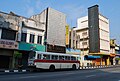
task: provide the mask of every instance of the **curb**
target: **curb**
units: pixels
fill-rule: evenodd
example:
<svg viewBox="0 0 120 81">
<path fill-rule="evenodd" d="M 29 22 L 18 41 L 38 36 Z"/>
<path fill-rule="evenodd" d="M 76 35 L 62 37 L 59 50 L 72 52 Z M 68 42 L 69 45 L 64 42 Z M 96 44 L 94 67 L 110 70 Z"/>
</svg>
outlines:
<svg viewBox="0 0 120 81">
<path fill-rule="evenodd" d="M 92 69 L 98 69 L 109 68 L 120 67 L 120 65 L 110 65 L 108 66 L 83 66 L 82 68 L 82 65 L 79 69 L 81 70 Z"/>
<path fill-rule="evenodd" d="M 0 75 L 4 75 L 15 74 L 20 74 L 25 73 L 29 73 L 31 71 L 24 69 L 20 70 L 0 70 Z"/>
<path fill-rule="evenodd" d="M 20 70 L 0 70 L 0 76 L 1 74 L 5 74 L 18 73 L 26 73 L 31 71 L 24 69 Z"/>
<path fill-rule="evenodd" d="M 6 72 L 4 73 L 15 72 L 25 72 L 29 71 L 24 69 L 22 70 L 0 70 L 0 72 Z"/>
</svg>

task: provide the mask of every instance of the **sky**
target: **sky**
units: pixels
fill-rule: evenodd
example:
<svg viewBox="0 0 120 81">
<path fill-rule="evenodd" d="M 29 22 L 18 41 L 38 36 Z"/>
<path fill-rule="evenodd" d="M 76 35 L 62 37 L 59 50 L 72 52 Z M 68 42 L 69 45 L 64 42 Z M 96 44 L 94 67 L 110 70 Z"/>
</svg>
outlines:
<svg viewBox="0 0 120 81">
<path fill-rule="evenodd" d="M 17 14 L 25 17 L 29 17 L 35 14 L 39 14 L 40 13 L 45 9 L 48 7 L 50 7 L 64 13 L 65 14 L 66 14 L 67 19 L 67 23 L 72 27 L 76 27 L 77 25 L 77 19 L 81 17 L 86 16 L 88 13 L 88 7 L 90 7 L 97 4 L 98 6 L 99 4 L 99 12 L 103 15 L 109 19 L 110 25 L 110 38 L 112 39 L 116 39 L 116 41 L 119 45 L 120 43 L 120 26 L 119 28 L 120 24 L 120 0 L 0 0 L 0 11 L 2 11 L 8 13 L 11 11 Z"/>
</svg>

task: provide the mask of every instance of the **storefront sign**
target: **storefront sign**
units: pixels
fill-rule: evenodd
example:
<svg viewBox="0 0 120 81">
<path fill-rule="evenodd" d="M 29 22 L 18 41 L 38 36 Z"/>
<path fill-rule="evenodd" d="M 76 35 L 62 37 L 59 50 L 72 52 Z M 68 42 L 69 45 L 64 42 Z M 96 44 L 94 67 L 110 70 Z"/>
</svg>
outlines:
<svg viewBox="0 0 120 81">
<path fill-rule="evenodd" d="M 6 40 L 2 40 L 1 38 L 0 43 L 0 48 L 15 49 L 18 49 L 18 43 L 14 41 Z"/>
<path fill-rule="evenodd" d="M 29 51 L 33 50 L 34 51 L 41 51 L 45 52 L 45 46 L 44 45 L 36 44 L 32 44 L 23 42 L 19 42 L 19 50 Z"/>
<path fill-rule="evenodd" d="M 80 55 L 81 53 L 81 51 L 76 49 L 66 48 L 66 53 L 69 54 L 75 54 Z"/>
</svg>

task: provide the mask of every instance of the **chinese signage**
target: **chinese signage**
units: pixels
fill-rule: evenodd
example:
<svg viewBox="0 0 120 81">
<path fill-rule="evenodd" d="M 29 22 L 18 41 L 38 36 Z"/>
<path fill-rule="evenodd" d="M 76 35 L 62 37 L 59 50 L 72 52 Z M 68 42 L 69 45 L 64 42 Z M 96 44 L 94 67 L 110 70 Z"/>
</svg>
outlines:
<svg viewBox="0 0 120 81">
<path fill-rule="evenodd" d="M 15 49 L 18 49 L 18 43 L 14 41 L 6 40 L 4 40 L 0 39 L 0 48 Z"/>
</svg>

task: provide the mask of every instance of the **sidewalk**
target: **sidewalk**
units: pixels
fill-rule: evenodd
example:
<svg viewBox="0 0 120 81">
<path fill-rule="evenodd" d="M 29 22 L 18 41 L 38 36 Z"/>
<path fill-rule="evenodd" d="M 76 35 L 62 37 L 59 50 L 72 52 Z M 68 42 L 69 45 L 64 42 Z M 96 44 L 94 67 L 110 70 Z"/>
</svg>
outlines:
<svg viewBox="0 0 120 81">
<path fill-rule="evenodd" d="M 105 65 L 101 66 L 84 66 L 82 67 L 81 65 L 80 70 L 92 69 L 96 69 L 109 68 L 120 67 L 120 65 Z"/>
</svg>

